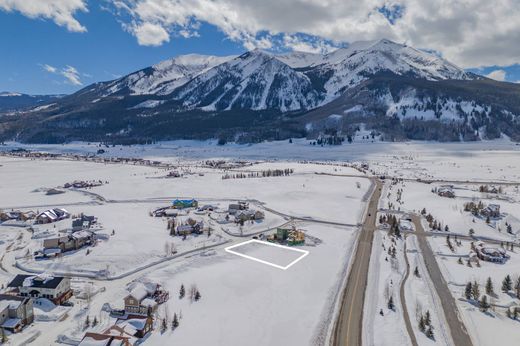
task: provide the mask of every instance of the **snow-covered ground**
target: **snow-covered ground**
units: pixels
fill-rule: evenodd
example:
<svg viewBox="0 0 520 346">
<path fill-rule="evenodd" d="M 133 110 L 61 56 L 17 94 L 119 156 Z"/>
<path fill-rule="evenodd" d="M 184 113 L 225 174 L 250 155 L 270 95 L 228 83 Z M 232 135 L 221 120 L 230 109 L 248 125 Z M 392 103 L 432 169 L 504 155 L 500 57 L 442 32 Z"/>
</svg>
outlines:
<svg viewBox="0 0 520 346">
<path fill-rule="evenodd" d="M 491 345 L 495 343 L 505 345 L 515 345 L 520 343 L 520 334 L 516 332 L 519 322 L 506 317 L 505 307 L 519 306 L 518 300 L 511 290 L 508 294 L 501 291 L 502 282 L 506 275 L 510 275 L 513 281 L 513 286 L 520 273 L 520 250 L 517 246 L 514 251 L 506 251 L 511 258 L 504 264 L 479 261 L 480 268 L 474 262 L 470 268 L 467 264 L 467 257 L 470 251 L 470 241 L 460 240 L 462 246 L 455 246 L 454 253 L 449 249 L 445 237 L 431 237 L 429 241 L 432 248 L 437 254 L 436 259 L 447 282 L 456 299 L 465 324 L 476 345 Z M 490 303 L 498 305 L 492 308 L 486 313 L 481 312 L 476 301 L 467 301 L 464 297 L 465 285 L 470 281 L 479 283 L 481 295 L 486 294 L 485 286 L 488 278 L 492 280 L 494 294 L 490 295 Z M 458 263 L 458 258 L 462 258 L 463 264 Z M 495 247 L 501 247 L 499 245 L 489 245 Z"/>
<path fill-rule="evenodd" d="M 404 257 L 403 245 L 403 240 L 397 240 L 393 241 L 386 232 L 376 231 L 374 239 L 370 264 L 368 281 L 365 297 L 365 312 L 363 315 L 363 343 L 369 345 L 411 345 L 410 338 L 405 327 L 405 323 L 403 313 L 403 306 L 399 294 L 402 281 L 406 272 L 406 265 Z M 389 309 L 388 303 L 391 297 L 394 305 L 394 310 Z M 389 254 L 389 250 L 395 247 L 396 251 L 395 257 Z"/>
</svg>

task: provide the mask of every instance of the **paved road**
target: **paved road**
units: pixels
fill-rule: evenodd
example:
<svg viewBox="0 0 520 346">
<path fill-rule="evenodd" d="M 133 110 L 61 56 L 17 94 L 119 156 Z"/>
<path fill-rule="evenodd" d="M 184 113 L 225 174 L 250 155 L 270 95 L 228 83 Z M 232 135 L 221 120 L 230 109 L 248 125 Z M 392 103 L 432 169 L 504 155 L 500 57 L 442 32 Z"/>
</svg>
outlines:
<svg viewBox="0 0 520 346">
<path fill-rule="evenodd" d="M 376 227 L 376 219 L 378 207 L 378 203 L 381 195 L 382 185 L 381 181 L 373 178 L 374 186 L 374 190 L 368 204 L 367 212 L 358 241 L 357 248 L 345 289 L 342 296 L 342 300 L 338 318 L 334 327 L 333 336 L 333 345 L 346 345 L 350 346 L 361 345 L 362 335 L 362 331 L 363 309 L 369 268 L 370 256 L 372 249 L 373 238 Z"/>
<path fill-rule="evenodd" d="M 412 215 L 412 221 L 415 226 L 420 250 L 430 277 L 441 303 L 454 344 L 458 346 L 472 346 L 473 344 L 464 324 L 460 318 L 458 309 L 454 298 L 451 293 L 447 284 L 443 277 L 432 250 L 427 241 L 427 235 L 422 226 L 420 216 L 416 215 Z"/>
</svg>

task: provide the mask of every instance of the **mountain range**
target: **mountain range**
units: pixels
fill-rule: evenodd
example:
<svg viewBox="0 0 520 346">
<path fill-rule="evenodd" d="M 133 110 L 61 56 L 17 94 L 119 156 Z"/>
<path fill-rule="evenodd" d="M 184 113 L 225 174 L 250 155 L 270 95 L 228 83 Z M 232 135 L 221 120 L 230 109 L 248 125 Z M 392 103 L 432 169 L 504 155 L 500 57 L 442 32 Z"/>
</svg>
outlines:
<svg viewBox="0 0 520 346">
<path fill-rule="evenodd" d="M 299 52 L 275 54 L 254 49 L 241 55 L 221 57 L 190 54 L 167 60 L 112 81 L 95 83 L 71 95 L 47 100 L 40 104 L 25 104 L 15 110 L 4 107 L 0 98 L 0 139 L 14 139 L 27 142 L 62 142 L 77 140 L 131 143 L 183 138 L 219 138 L 244 142 L 305 136 L 315 138 L 325 135 L 350 135 L 362 126 L 382 135 L 385 140 L 419 139 L 449 141 L 496 138 L 504 134 L 515 140 L 520 140 L 520 86 L 513 83 L 499 82 L 465 71 L 437 55 L 384 39 L 378 41 L 358 42 L 324 55 Z"/>
</svg>

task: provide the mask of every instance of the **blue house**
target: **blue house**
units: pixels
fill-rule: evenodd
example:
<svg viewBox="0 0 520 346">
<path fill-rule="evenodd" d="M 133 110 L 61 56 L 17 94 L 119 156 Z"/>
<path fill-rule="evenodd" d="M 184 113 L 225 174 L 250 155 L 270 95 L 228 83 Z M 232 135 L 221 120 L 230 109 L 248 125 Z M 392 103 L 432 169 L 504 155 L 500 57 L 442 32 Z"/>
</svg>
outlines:
<svg viewBox="0 0 520 346">
<path fill-rule="evenodd" d="M 176 199 L 172 201 L 172 206 L 177 209 L 181 209 L 194 207 L 194 208 L 198 207 L 198 201 L 194 199 L 186 200 L 185 200 Z"/>
</svg>

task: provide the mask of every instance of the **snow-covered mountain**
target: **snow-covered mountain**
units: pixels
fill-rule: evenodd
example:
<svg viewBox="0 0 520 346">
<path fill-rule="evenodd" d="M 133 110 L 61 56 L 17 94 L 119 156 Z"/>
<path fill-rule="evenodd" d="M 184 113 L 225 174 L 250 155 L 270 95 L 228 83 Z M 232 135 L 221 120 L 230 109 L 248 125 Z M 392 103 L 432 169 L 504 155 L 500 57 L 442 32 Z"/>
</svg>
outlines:
<svg viewBox="0 0 520 346">
<path fill-rule="evenodd" d="M 324 97 L 314 89 L 311 80 L 303 73 L 295 70 L 272 55 L 259 50 L 253 50 L 202 73 L 182 86 L 173 93 L 175 99 L 181 100 L 183 105 L 190 108 L 198 107 L 204 110 L 219 110 L 242 109 L 258 110 L 275 109 L 283 112 L 315 108 Z"/>
<path fill-rule="evenodd" d="M 100 83 L 97 83 L 78 93 L 95 92 L 99 98 L 114 95 L 148 95 L 152 94 L 161 95 L 167 95 L 193 78 L 200 74 L 205 72 L 214 67 L 234 58 L 236 56 L 228 56 L 222 57 L 193 54 L 189 54 L 166 60 L 152 66 L 138 71 L 113 81 Z"/>
<path fill-rule="evenodd" d="M 359 121 L 380 131 L 392 132 L 392 139 L 410 138 L 448 140 L 481 138 L 484 132 L 489 139 L 503 134 L 520 139 L 520 94 L 520 86 L 513 83 L 497 82 L 465 71 L 435 54 L 384 39 L 378 41 L 356 42 L 325 55 L 299 52 L 276 54 L 255 50 L 236 56 L 221 57 L 197 55 L 178 56 L 112 81 L 93 84 L 50 105 L 32 112 L 15 125 L 5 125 L 8 134 L 16 134 L 34 141 L 58 141 L 72 139 L 103 140 L 124 137 L 131 141 L 186 137 L 192 138 L 241 135 L 253 141 L 261 139 L 308 135 L 320 131 L 350 131 L 353 124 Z"/>
<path fill-rule="evenodd" d="M 325 56 L 319 66 L 315 70 L 317 74 L 330 76 L 324 86 L 327 92 L 327 101 L 330 101 L 351 87 L 355 86 L 379 72 L 391 72 L 397 75 L 406 75 L 415 78 L 430 80 L 444 80 L 448 79 L 461 80 L 474 79 L 473 75 L 467 73 L 462 69 L 433 54 L 424 52 L 408 46 L 396 43 L 386 39 L 377 41 L 355 42 L 347 48 L 341 48 Z"/>
<path fill-rule="evenodd" d="M 31 107 L 35 107 L 40 106 L 51 103 L 57 100 L 64 95 L 31 95 L 15 92 L 3 91 L 5 92 L 0 92 L 0 112 L 8 112 L 17 111 L 23 109 L 27 109 Z"/>
</svg>

